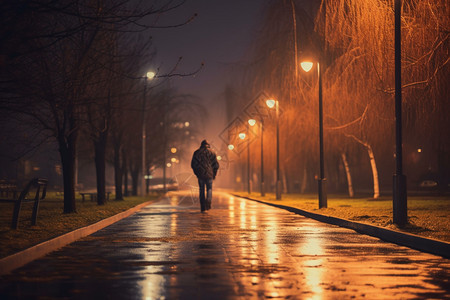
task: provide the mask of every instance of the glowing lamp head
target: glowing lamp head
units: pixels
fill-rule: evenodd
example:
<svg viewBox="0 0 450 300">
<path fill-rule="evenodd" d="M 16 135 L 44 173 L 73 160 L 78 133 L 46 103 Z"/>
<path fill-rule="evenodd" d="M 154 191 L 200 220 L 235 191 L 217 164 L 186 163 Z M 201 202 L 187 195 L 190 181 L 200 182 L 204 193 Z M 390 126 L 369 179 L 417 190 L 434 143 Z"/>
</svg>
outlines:
<svg viewBox="0 0 450 300">
<path fill-rule="evenodd" d="M 173 157 L 172 156 L 171 161 L 172 163 L 176 163 L 177 159 Z"/>
<path fill-rule="evenodd" d="M 239 133 L 239 135 L 238 135 L 240 139 L 243 139 L 241 140 L 245 139 L 246 135 L 245 133 Z"/>
<path fill-rule="evenodd" d="M 312 69 L 313 65 L 313 62 L 307 61 L 303 62 L 301 62 L 301 66 L 304 71 L 308 72 Z"/>
<path fill-rule="evenodd" d="M 217 160 L 220 161 L 222 160 L 222 158 L 219 154 L 219 156 L 217 156 Z"/>
<path fill-rule="evenodd" d="M 248 123 L 250 126 L 254 126 L 256 124 L 256 120 L 254 119 L 250 119 L 249 118 Z"/>
<path fill-rule="evenodd" d="M 155 78 L 156 77 L 156 73 L 152 71 L 150 71 L 146 73 L 146 74 L 147 79 L 151 79 L 150 80 Z"/>
<path fill-rule="evenodd" d="M 184 125 L 185 127 L 189 127 L 190 125 L 190 123 L 189 122 L 185 122 Z"/>
<path fill-rule="evenodd" d="M 168 163 L 165 165 L 169 168 L 173 165 L 170 163 Z"/>
<path fill-rule="evenodd" d="M 174 147 L 172 147 L 170 151 L 172 151 L 170 152 L 175 154 L 177 151 L 178 150 Z"/>
<path fill-rule="evenodd" d="M 230 144 L 229 146 L 228 144 L 228 149 L 231 150 L 233 150 L 235 148 L 234 145 Z"/>
<path fill-rule="evenodd" d="M 275 105 L 276 101 L 272 99 L 268 99 L 270 100 L 266 100 L 266 104 L 269 108 L 273 108 Z"/>
</svg>

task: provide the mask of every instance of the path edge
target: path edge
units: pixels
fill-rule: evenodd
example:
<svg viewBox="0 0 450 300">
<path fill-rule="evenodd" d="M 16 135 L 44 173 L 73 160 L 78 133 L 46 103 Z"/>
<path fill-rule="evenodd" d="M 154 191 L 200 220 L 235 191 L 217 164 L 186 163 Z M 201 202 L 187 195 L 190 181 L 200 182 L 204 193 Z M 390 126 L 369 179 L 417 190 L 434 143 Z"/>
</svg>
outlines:
<svg viewBox="0 0 450 300">
<path fill-rule="evenodd" d="M 106 227 L 131 215 L 138 211 L 142 208 L 155 202 L 154 199 L 140 204 L 127 210 L 87 226 L 77 229 L 31 247 L 6 257 L 0 259 L 0 275 L 4 275 L 32 261 L 73 242 L 79 239 L 94 233 Z"/>
<path fill-rule="evenodd" d="M 428 253 L 441 256 L 445 258 L 450 258 L 450 243 L 443 241 L 423 237 L 412 234 L 397 231 L 381 227 L 334 217 L 311 212 L 297 208 L 268 202 L 234 194 L 230 194 L 236 197 L 238 197 L 254 201 L 282 209 L 310 218 L 318 221 L 354 230 L 357 232 L 379 238 L 385 241 L 397 244 Z"/>
</svg>

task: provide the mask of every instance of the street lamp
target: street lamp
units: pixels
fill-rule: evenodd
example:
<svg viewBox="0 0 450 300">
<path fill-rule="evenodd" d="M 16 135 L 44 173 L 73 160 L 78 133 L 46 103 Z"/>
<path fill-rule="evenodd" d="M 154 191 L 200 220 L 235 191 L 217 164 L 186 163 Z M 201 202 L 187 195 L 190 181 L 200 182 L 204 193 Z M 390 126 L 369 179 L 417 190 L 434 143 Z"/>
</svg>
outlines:
<svg viewBox="0 0 450 300">
<path fill-rule="evenodd" d="M 326 178 L 324 172 L 324 162 L 323 139 L 323 115 L 322 92 L 322 73 L 320 69 L 320 64 L 321 63 L 317 62 L 317 68 L 319 80 L 319 137 L 320 169 L 320 174 L 319 178 L 318 183 L 319 208 L 326 208 L 327 206 Z M 309 72 L 313 66 L 313 62 L 307 61 L 301 63 L 301 66 L 304 71 Z"/>
<path fill-rule="evenodd" d="M 156 76 L 155 72 L 150 71 L 148 72 L 147 72 L 145 77 L 145 82 L 143 95 L 142 120 L 143 118 L 142 125 L 142 173 L 141 192 L 141 196 L 145 196 L 146 194 L 146 178 L 145 178 L 147 174 L 146 165 L 146 125 L 146 96 L 147 84 L 148 80 L 153 80 Z"/>
<path fill-rule="evenodd" d="M 275 106 L 276 114 L 276 178 L 276 198 L 277 200 L 281 200 L 281 187 L 280 174 L 279 153 L 279 104 L 279 100 L 270 99 L 266 101 L 266 105 L 270 108 L 274 108 Z"/>
</svg>

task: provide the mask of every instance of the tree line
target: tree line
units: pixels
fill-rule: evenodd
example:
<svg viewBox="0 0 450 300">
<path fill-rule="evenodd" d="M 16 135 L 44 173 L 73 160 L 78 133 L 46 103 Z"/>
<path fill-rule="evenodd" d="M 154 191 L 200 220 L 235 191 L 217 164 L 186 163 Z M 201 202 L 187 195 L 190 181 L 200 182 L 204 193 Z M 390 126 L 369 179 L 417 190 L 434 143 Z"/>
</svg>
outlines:
<svg viewBox="0 0 450 300">
<path fill-rule="evenodd" d="M 299 67 L 302 60 L 319 61 L 323 78 L 324 132 L 326 171 L 330 189 L 337 191 L 346 186 L 350 196 L 354 194 L 352 181 L 366 187 L 371 180 L 374 199 L 380 196 L 380 184 L 391 185 L 394 168 L 394 16 L 394 0 L 360 1 L 355 0 L 313 1 L 286 0 L 269 2 L 259 36 L 255 40 L 250 56 L 251 63 L 241 69 L 241 78 L 231 83 L 238 99 L 249 99 L 260 91 L 264 91 L 279 100 L 283 113 L 280 131 L 282 135 L 281 146 L 282 170 L 286 191 L 315 191 L 314 175 L 318 172 L 318 87 L 317 71 L 306 73 Z M 407 172 L 411 174 L 409 184 L 414 185 L 425 176 L 432 176 L 444 190 L 449 181 L 450 153 L 449 119 L 445 116 L 449 110 L 449 54 L 449 18 L 450 6 L 448 1 L 409 0 L 402 3 L 402 59 L 405 162 Z M 273 163 L 275 152 L 270 145 L 267 150 L 267 164 Z M 266 126 L 267 140 L 274 139 L 274 126 Z M 255 144 L 253 151 L 257 151 L 259 146 Z"/>
<path fill-rule="evenodd" d="M 147 149 L 152 149 L 147 155 L 147 170 L 161 166 L 161 139 L 165 138 L 160 127 L 168 122 L 175 122 L 196 113 L 197 108 L 185 109 L 191 99 L 190 95 L 178 95 L 167 80 L 173 76 L 189 76 L 176 71 L 181 60 L 173 63 L 175 68 L 167 74 L 160 74 L 155 66 L 155 52 L 149 31 L 158 27 L 157 19 L 166 12 L 179 8 L 185 1 L 154 1 L 138 2 L 126 0 L 100 1 L 81 0 L 77 1 L 61 0 L 47 0 L 27 1 L 5 0 L 0 5 L 0 110 L 5 128 L 13 128 L 14 133 L 7 134 L 13 140 L 2 141 L 3 147 L 7 147 L 6 143 L 26 142 L 29 147 L 37 147 L 46 141 L 57 142 L 62 169 L 64 194 L 64 213 L 76 212 L 75 191 L 75 161 L 79 147 L 88 147 L 95 162 L 98 205 L 105 204 L 105 167 L 108 161 L 114 165 L 116 193 L 116 199 L 123 199 L 122 185 L 128 188 L 127 174 L 131 174 L 133 185 L 132 193 L 136 194 L 138 178 L 142 173 L 141 160 L 141 134 L 143 110 L 143 97 L 146 97 L 146 107 Z M 153 66 L 157 80 L 150 81 L 144 75 Z M 182 26 L 192 20 L 193 17 L 164 27 Z M 20 140 L 19 130 L 25 132 L 24 139 Z"/>
</svg>

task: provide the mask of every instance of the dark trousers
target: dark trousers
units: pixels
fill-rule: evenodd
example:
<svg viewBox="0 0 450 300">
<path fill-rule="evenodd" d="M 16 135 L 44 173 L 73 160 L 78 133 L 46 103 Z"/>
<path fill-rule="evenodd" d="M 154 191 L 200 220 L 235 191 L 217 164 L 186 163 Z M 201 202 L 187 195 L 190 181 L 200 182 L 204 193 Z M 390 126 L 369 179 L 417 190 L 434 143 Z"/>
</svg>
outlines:
<svg viewBox="0 0 450 300">
<path fill-rule="evenodd" d="M 201 210 L 202 212 L 211 208 L 212 192 L 212 187 L 213 179 L 204 179 L 198 178 L 199 188 L 199 194 Z M 206 189 L 206 198 L 205 195 L 205 187 Z"/>
</svg>

